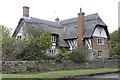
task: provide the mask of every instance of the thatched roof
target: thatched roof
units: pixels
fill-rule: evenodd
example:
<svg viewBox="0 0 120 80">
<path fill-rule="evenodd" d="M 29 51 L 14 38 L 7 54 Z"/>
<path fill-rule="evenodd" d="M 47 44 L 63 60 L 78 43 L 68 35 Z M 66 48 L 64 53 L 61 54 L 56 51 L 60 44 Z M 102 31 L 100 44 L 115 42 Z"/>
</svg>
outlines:
<svg viewBox="0 0 120 80">
<path fill-rule="evenodd" d="M 17 28 L 19 31 L 19 23 L 20 25 L 21 21 L 24 21 L 27 26 L 27 27 L 31 26 L 35 27 L 36 26 L 40 28 L 41 30 L 50 32 L 56 34 L 60 35 L 59 36 L 59 46 L 65 47 L 69 47 L 67 43 L 66 43 L 64 39 L 68 39 L 77 38 L 77 34 L 78 22 L 78 17 L 64 20 L 55 22 L 44 20 L 36 18 L 30 17 L 32 18 L 26 19 L 28 18 L 21 18 L 18 24 L 18 26 L 15 31 L 13 35 L 14 37 L 17 31 L 18 33 Z M 93 32 L 96 26 L 98 25 L 104 27 L 107 33 L 108 38 L 109 36 L 109 35 L 106 24 L 102 21 L 97 13 L 89 15 L 88 15 L 84 17 L 85 25 L 85 31 L 83 37 L 83 39 L 86 38 L 92 37 Z"/>
</svg>

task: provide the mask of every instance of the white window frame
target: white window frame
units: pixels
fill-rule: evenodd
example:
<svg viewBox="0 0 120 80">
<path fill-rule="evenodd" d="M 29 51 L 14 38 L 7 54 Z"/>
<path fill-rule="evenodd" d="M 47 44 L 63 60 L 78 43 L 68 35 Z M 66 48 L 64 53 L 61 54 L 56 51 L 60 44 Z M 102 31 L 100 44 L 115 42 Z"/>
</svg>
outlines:
<svg viewBox="0 0 120 80">
<path fill-rule="evenodd" d="M 56 36 L 52 36 L 51 40 L 52 42 L 56 42 Z"/>
<path fill-rule="evenodd" d="M 21 36 L 17 36 L 17 39 L 21 39 L 23 37 Z"/>
<path fill-rule="evenodd" d="M 56 52 L 56 50 L 54 49 L 50 49 L 50 54 L 55 54 Z"/>
<path fill-rule="evenodd" d="M 104 53 L 102 51 L 98 51 L 98 54 L 96 54 L 100 57 L 102 57 L 102 53 Z"/>
</svg>

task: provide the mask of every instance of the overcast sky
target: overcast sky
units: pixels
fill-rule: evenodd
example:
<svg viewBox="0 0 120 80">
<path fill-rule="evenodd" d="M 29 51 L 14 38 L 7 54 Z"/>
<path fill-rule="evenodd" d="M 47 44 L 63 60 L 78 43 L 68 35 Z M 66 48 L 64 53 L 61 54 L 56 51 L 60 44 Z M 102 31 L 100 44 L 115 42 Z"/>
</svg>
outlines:
<svg viewBox="0 0 120 80">
<path fill-rule="evenodd" d="M 93 14 L 94 13 L 98 13 L 102 20 L 108 25 L 108 29 L 110 33 L 117 29 L 118 27 L 118 1 L 120 0 L 0 0 L 0 25 L 5 25 L 7 27 L 12 28 L 12 32 L 14 31 L 18 23 L 20 18 L 22 17 L 23 13 L 23 6 L 29 6 L 30 8 L 30 17 L 33 17 L 46 20 L 55 21 L 55 18 L 58 16 L 60 20 L 62 20 L 75 17 L 79 16 L 76 14 L 80 11 L 79 10 L 81 6 L 84 13 L 85 11 L 85 15 Z"/>
</svg>

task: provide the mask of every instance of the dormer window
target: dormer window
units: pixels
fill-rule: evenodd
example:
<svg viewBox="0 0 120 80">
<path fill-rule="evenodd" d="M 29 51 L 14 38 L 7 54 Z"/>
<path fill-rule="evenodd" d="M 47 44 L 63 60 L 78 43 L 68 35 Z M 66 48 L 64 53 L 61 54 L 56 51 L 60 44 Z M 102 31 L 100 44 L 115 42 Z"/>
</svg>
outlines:
<svg viewBox="0 0 120 80">
<path fill-rule="evenodd" d="M 56 36 L 52 36 L 51 40 L 52 42 L 56 42 Z"/>
<path fill-rule="evenodd" d="M 101 45 L 104 45 L 104 38 L 97 38 L 97 43 Z"/>
</svg>

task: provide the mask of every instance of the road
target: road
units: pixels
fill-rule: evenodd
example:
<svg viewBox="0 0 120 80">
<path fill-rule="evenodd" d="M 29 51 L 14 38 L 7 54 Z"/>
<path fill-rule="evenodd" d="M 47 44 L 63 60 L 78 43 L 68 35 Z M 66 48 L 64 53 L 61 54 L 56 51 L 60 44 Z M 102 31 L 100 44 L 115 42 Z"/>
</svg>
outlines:
<svg viewBox="0 0 120 80">
<path fill-rule="evenodd" d="M 116 78 L 120 78 L 120 74 L 116 73 L 112 73 L 110 74 L 98 75 L 93 76 L 89 76 L 89 78 Z M 119 80 L 120 80 L 120 79 L 119 79 Z"/>
</svg>

